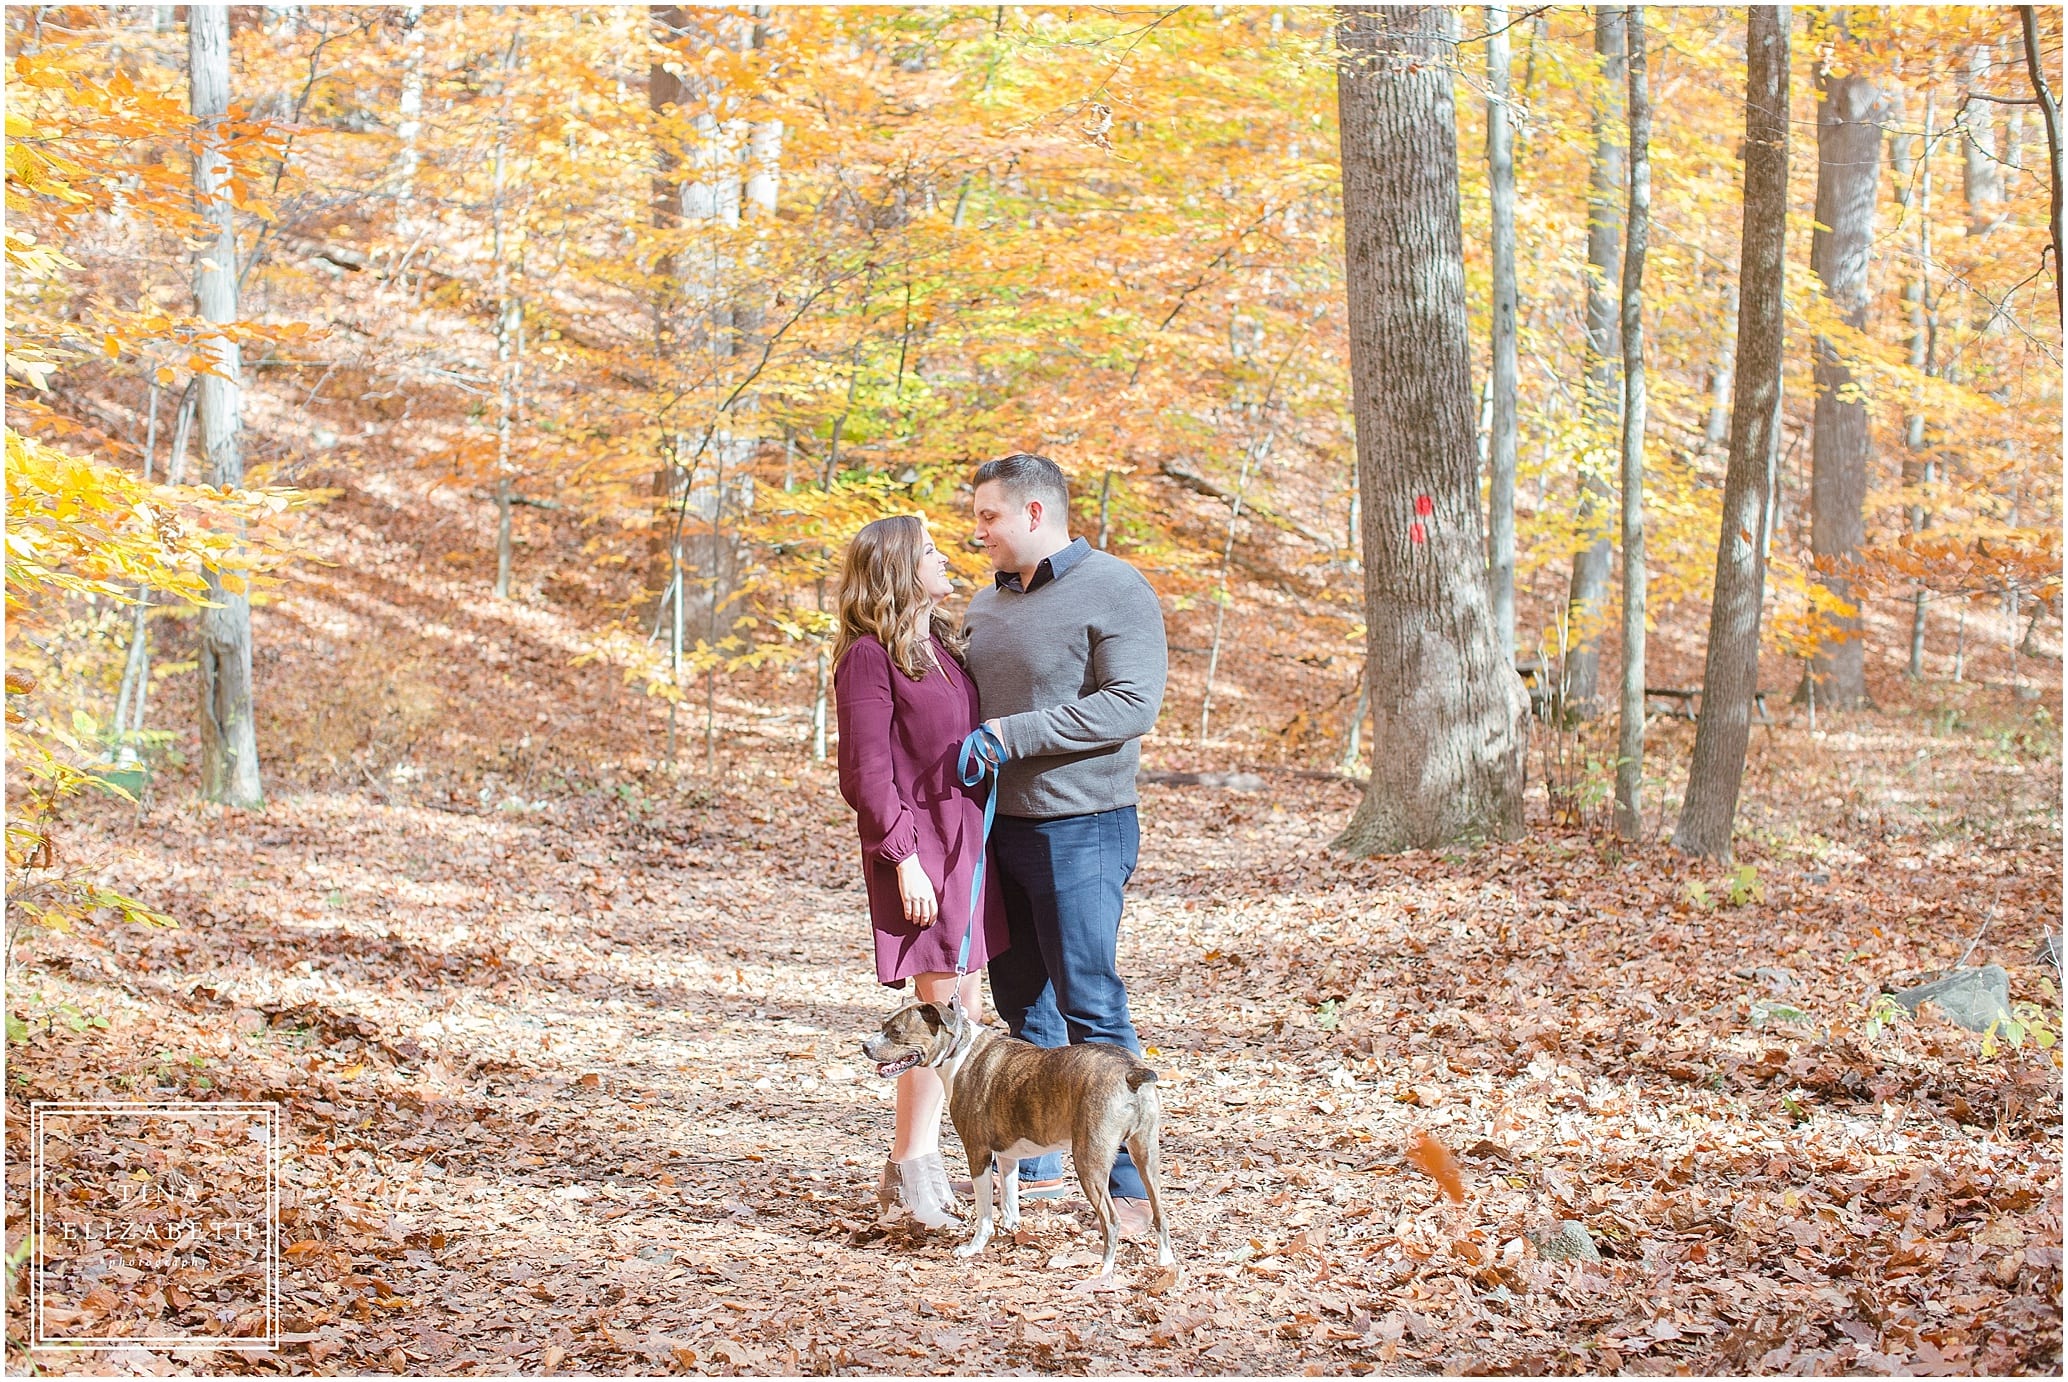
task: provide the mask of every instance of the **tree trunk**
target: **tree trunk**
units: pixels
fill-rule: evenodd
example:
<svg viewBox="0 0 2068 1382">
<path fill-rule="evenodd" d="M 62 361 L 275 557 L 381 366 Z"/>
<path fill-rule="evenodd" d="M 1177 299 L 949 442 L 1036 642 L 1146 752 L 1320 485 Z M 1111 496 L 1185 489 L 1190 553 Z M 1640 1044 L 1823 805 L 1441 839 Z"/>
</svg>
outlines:
<svg viewBox="0 0 2068 1382">
<path fill-rule="evenodd" d="M 1516 645 L 1514 598 L 1516 547 L 1514 502 L 1517 466 L 1517 390 L 1518 386 L 1515 197 L 1512 132 L 1508 113 L 1511 67 L 1507 6 L 1487 6 L 1488 50 L 1487 152 L 1491 197 L 1491 374 L 1492 415 L 1489 439 L 1489 567 L 1492 613 L 1497 640 L 1512 662 Z"/>
<path fill-rule="evenodd" d="M 1727 448 L 1734 363 L 1734 344 L 1738 321 L 1739 288 L 1734 280 L 1727 288 L 1725 318 L 1718 333 L 1718 356 L 1710 371 L 1709 384 L 1710 405 L 1704 431 L 1704 445 L 1714 451 Z"/>
<path fill-rule="evenodd" d="M 138 759 L 134 732 L 141 728 L 145 686 L 148 680 L 147 618 L 152 593 L 148 585 L 138 584 L 132 609 L 132 627 L 114 707 L 112 729 L 116 745 L 117 768 L 131 768 Z M 149 383 L 146 431 L 142 455 L 142 481 L 148 485 L 152 481 L 157 442 L 161 389 L 155 378 Z M 183 425 L 187 411 L 187 399 L 184 394 L 177 410 Z"/>
<path fill-rule="evenodd" d="M 242 580 L 231 591 L 219 573 L 207 574 L 209 605 L 199 617 L 200 777 L 203 798 L 231 805 L 256 808 L 263 799 L 255 737 L 250 606 Z M 221 125 L 229 110 L 230 32 L 227 6 L 188 6 L 191 111 L 198 127 L 193 176 L 197 202 L 214 234 L 196 253 L 195 294 L 197 312 L 207 323 L 225 325 L 237 321 L 237 243 Z M 211 360 L 211 371 L 198 377 L 197 412 L 203 452 L 211 485 L 241 487 L 241 364 L 238 343 L 227 334 L 204 337 L 198 344 Z"/>
<path fill-rule="evenodd" d="M 1612 564 L 1612 548 L 1606 531 L 1595 532 L 1613 496 L 1601 471 L 1609 437 L 1614 434 L 1620 394 L 1618 386 L 1618 223 L 1626 152 L 1618 140 L 1625 73 L 1624 7 L 1600 6 L 1595 9 L 1596 51 L 1603 71 L 1594 116 L 1594 149 L 1591 157 L 1585 307 L 1586 352 L 1585 399 L 1592 440 L 1582 458 L 1577 522 L 1582 531 L 1594 535 L 1575 556 L 1569 592 L 1569 625 L 1575 632 L 1563 676 L 1564 694 L 1578 714 L 1593 715 L 1598 689 L 1599 654 L 1596 642 Z"/>
<path fill-rule="evenodd" d="M 2041 54 L 2034 6 L 2019 6 L 2028 77 L 2040 108 L 2048 143 L 2050 237 L 2053 251 L 2053 270 L 2057 299 L 2057 323 L 2063 319 L 2063 152 L 2059 99 L 2047 81 Z"/>
<path fill-rule="evenodd" d="M 1819 75 L 1818 175 L 1811 264 L 1841 321 L 1858 331 L 1864 324 L 1869 301 L 1867 275 L 1880 170 L 1881 97 L 1868 77 Z M 1841 561 L 1850 558 L 1865 541 L 1864 507 L 1872 447 L 1868 411 L 1852 372 L 1834 341 L 1819 335 L 1814 346 L 1815 397 L 1812 437 L 1812 550 L 1818 558 Z M 1813 653 L 1809 674 L 1817 679 L 1817 703 L 1825 709 L 1848 710 L 1866 702 L 1862 624 L 1848 581 L 1825 576 L 1823 584 L 1854 612 L 1834 618 L 1835 632 Z"/>
<path fill-rule="evenodd" d="M 1362 804 L 1335 846 L 1360 855 L 1432 847 L 1456 840 L 1515 836 L 1521 829 L 1527 698 L 1493 626 L 1480 525 L 1452 85 L 1453 53 L 1443 9 L 1432 7 L 1345 8 L 1337 12 L 1338 81 L 1348 294 L 1348 331 L 1361 491 L 1370 698 L 1374 720 L 1374 767 Z"/>
<path fill-rule="evenodd" d="M 502 99 L 492 160 L 492 207 L 491 252 L 497 309 L 495 337 L 497 391 L 495 493 L 497 515 L 495 599 L 508 599 L 511 568 L 511 528 L 514 468 L 512 450 L 517 402 L 515 363 L 522 316 L 521 300 L 512 293 L 506 223 L 509 88 L 516 61 L 520 33 L 513 31 L 502 65 Z"/>
<path fill-rule="evenodd" d="M 419 142 L 421 130 L 424 37 L 422 23 L 424 6 L 417 4 L 404 7 L 402 19 L 404 55 L 398 111 L 397 134 L 399 145 L 396 190 L 399 221 L 405 243 L 409 240 L 416 179 L 420 164 Z"/>
<path fill-rule="evenodd" d="M 1906 277 L 1902 291 L 1910 333 L 1908 364 L 1921 377 L 1931 374 L 1934 354 L 1927 313 L 1928 275 L 1932 252 L 1930 229 L 1935 102 L 1928 91 L 1925 98 L 1923 133 L 1912 148 L 1912 138 L 1891 139 L 1895 191 L 1899 203 L 1916 224 L 1917 261 L 1915 270 Z M 1921 406 L 1908 412 L 1905 418 L 1906 455 L 1902 464 L 1904 486 L 1913 496 L 1906 512 L 1910 531 L 1922 533 L 1930 526 L 1930 509 L 1924 498 L 1926 489 L 1935 479 L 1934 464 L 1926 448 L 1926 418 Z M 1928 607 L 1928 594 L 1921 586 L 1913 592 L 1907 674 L 1913 679 L 1922 679 Z"/>
<path fill-rule="evenodd" d="M 699 44 L 719 43 L 737 53 L 758 44 L 765 28 L 736 14 L 657 5 L 649 9 L 655 42 L 676 45 L 693 36 L 700 42 L 671 49 L 670 59 L 649 64 L 649 106 L 656 118 L 656 169 L 652 198 L 653 225 L 660 230 L 704 230 L 695 244 L 683 243 L 657 267 L 656 336 L 659 355 L 707 377 L 689 398 L 723 399 L 720 361 L 739 358 L 764 328 L 765 306 L 758 297 L 735 303 L 728 292 L 733 270 L 721 233 L 741 226 L 743 206 L 773 221 L 782 134 L 780 120 L 719 119 L 713 77 L 682 78 L 677 72 L 696 68 Z M 688 508 L 708 519 L 716 512 L 717 497 L 693 495 L 696 462 L 681 463 L 699 450 L 688 438 L 708 427 L 705 447 L 717 473 L 742 473 L 757 447 L 752 431 L 734 420 L 753 411 L 754 401 L 743 395 L 726 414 L 707 414 L 697 427 L 663 419 L 663 430 L 677 434 L 667 459 L 654 473 L 647 588 L 657 594 L 646 612 L 656 628 L 667 593 L 726 596 L 707 575 L 674 581 L 676 565 L 707 573 L 722 565 L 713 529 L 692 536 L 688 531 Z M 703 623 L 710 609 L 701 605 L 687 617 Z M 752 8 L 755 21 L 767 19 L 770 6 Z"/>
<path fill-rule="evenodd" d="M 690 88 L 679 74 L 691 60 L 681 44 L 693 31 L 687 11 L 681 6 L 649 5 L 652 41 L 669 47 L 669 57 L 650 60 L 648 78 L 649 107 L 655 119 L 654 142 L 655 169 L 650 200 L 652 226 L 665 234 L 680 230 L 685 189 L 681 176 L 682 148 L 678 122 Z M 680 525 L 676 511 L 688 479 L 679 466 L 680 440 L 664 444 L 666 458 L 653 475 L 647 585 L 655 594 L 644 616 L 656 629 L 670 599 L 680 601 L 679 566 Z M 682 344 L 682 255 L 670 250 L 655 263 L 655 347 L 665 369 Z M 661 432 L 665 438 L 671 430 L 664 418 Z"/>
<path fill-rule="evenodd" d="M 1703 686 L 1702 707 L 1675 844 L 1683 851 L 1702 856 L 1728 858 L 1757 682 L 1768 499 L 1778 452 L 1784 325 L 1785 234 L 1788 205 L 1789 6 L 1755 6 L 1747 9 L 1747 82 L 1740 306 L 1732 421 Z"/>
<path fill-rule="evenodd" d="M 1261 439 L 1253 439 L 1245 448 L 1234 497 L 1215 596 L 1216 608 L 1214 627 L 1209 649 L 1200 720 L 1199 743 L 1203 749 L 1208 739 L 1213 694 L 1227 611 L 1232 599 L 1229 586 L 1229 575 L 1234 547 L 1242 515 L 1248 480 L 1253 466 L 1260 465 L 1275 440 L 1275 422 Z"/>
<path fill-rule="evenodd" d="M 2003 220 L 2003 183 L 2000 169 L 1996 119 L 1993 103 L 1985 101 L 1969 101 L 1960 115 L 1963 158 L 1963 190 L 1968 208 L 1968 234 L 1979 236 L 1993 231 Z M 1991 91 L 1995 58 L 1990 44 L 1981 44 L 1969 57 L 1968 87 L 1975 91 Z"/>
<path fill-rule="evenodd" d="M 1648 245 L 1651 178 L 1649 160 L 1650 112 L 1642 6 L 1627 8 L 1629 155 L 1629 198 L 1622 280 L 1621 328 L 1624 357 L 1624 396 L 1621 452 L 1623 601 L 1621 637 L 1622 651 L 1615 817 L 1618 834 L 1629 840 L 1644 834 L 1641 794 L 1644 756 L 1647 585 L 1644 542 L 1644 434 L 1647 406 L 1642 309 L 1643 272 Z"/>
</svg>

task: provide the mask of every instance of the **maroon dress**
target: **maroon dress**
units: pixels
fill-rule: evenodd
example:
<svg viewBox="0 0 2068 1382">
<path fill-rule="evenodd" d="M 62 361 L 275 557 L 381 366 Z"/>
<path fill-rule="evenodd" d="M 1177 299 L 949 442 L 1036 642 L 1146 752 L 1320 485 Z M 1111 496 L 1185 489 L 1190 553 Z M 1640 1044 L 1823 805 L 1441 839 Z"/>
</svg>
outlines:
<svg viewBox="0 0 2068 1382">
<path fill-rule="evenodd" d="M 881 642 L 869 636 L 849 647 L 834 674 L 840 790 L 857 815 L 879 981 L 896 988 L 915 974 L 953 971 L 969 918 L 972 877 L 983 850 L 983 795 L 990 787 L 966 788 L 960 785 L 957 760 L 960 743 L 979 722 L 979 694 L 968 674 L 936 638 L 931 646 L 940 666 L 916 682 L 897 669 Z M 971 941 L 968 968 L 973 973 L 1008 946 L 1007 927 L 994 867 L 986 866 L 981 905 L 983 923 Z M 923 929 L 906 921 L 897 880 L 897 863 L 915 852 L 935 890 L 940 914 L 932 926 Z"/>
</svg>

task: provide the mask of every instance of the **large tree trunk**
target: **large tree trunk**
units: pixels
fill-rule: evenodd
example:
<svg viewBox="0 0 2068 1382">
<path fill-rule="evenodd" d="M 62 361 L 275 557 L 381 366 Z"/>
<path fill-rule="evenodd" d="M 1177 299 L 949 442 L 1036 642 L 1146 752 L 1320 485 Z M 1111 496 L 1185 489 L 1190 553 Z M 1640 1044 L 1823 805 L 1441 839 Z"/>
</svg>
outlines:
<svg viewBox="0 0 2068 1382">
<path fill-rule="evenodd" d="M 241 580 L 234 592 L 212 571 L 207 577 L 210 604 L 199 617 L 200 767 L 201 793 L 207 800 L 252 808 L 263 803 L 254 725 L 250 604 Z M 198 126 L 193 176 L 196 198 L 214 233 L 195 254 L 195 296 L 198 315 L 211 324 L 229 325 L 238 319 L 237 244 L 221 126 L 229 110 L 230 32 L 226 6 L 189 5 L 190 109 Z M 204 337 L 199 346 L 211 360 L 211 371 L 198 377 L 197 408 L 203 454 L 212 485 L 238 488 L 244 479 L 240 443 L 241 367 L 238 343 L 226 334 Z"/>
<path fill-rule="evenodd" d="M 1823 285 L 1841 321 L 1858 331 L 1864 325 L 1869 300 L 1867 275 L 1880 170 L 1881 97 L 1870 78 L 1819 76 L 1816 224 L 1812 239 L 1811 268 Z M 1851 557 L 1865 541 L 1864 511 L 1871 447 L 1868 409 L 1836 342 L 1819 335 L 1814 346 L 1815 398 L 1812 440 L 1812 551 L 1820 558 L 1841 561 Z M 1814 696 L 1820 708 L 1849 709 L 1866 702 L 1862 621 L 1857 610 L 1834 620 L 1835 632 L 1813 654 L 1808 675 L 1815 678 Z M 1848 581 L 1826 577 L 1823 583 L 1839 600 L 1853 604 Z"/>
<path fill-rule="evenodd" d="M 1511 69 L 1507 6 L 1487 6 L 1488 44 L 1487 152 L 1491 198 L 1491 425 L 1489 431 L 1489 567 L 1492 613 L 1498 644 L 1512 661 L 1515 647 L 1514 596 L 1516 545 L 1514 502 L 1517 466 L 1517 389 L 1518 385 L 1515 190 L 1512 131 L 1508 109 Z"/>
<path fill-rule="evenodd" d="M 1594 530 L 1613 497 L 1601 465 L 1619 412 L 1618 361 L 1619 218 L 1626 151 L 1620 142 L 1625 66 L 1624 8 L 1602 5 L 1595 10 L 1596 50 L 1603 71 L 1594 116 L 1594 150 L 1591 158 L 1585 306 L 1586 351 L 1585 406 L 1593 440 L 1581 465 L 1578 523 L 1583 530 Z M 1569 591 L 1570 627 L 1575 631 L 1563 672 L 1564 698 L 1580 715 L 1594 714 L 1598 687 L 1599 654 L 1596 642 L 1612 564 L 1612 546 L 1604 530 L 1575 555 Z"/>
<path fill-rule="evenodd" d="M 1728 858 L 1757 682 L 1768 497 L 1778 453 L 1784 325 L 1785 224 L 1788 207 L 1789 7 L 1755 6 L 1747 9 L 1747 83 L 1740 306 L 1730 450 L 1727 465 L 1700 714 L 1688 785 L 1674 842 L 1683 852 Z"/>
<path fill-rule="evenodd" d="M 1644 834 L 1641 793 L 1644 759 L 1647 584 L 1644 539 L 1644 431 L 1648 414 L 1642 319 L 1643 272 L 1648 248 L 1651 178 L 1649 160 L 1650 109 L 1642 6 L 1627 8 L 1629 152 L 1629 197 L 1622 279 L 1621 325 L 1624 360 L 1624 394 L 1621 451 L 1623 602 L 1621 635 L 1622 651 L 1615 817 L 1618 834 L 1629 840 Z"/>
<path fill-rule="evenodd" d="M 1455 840 L 1513 836 L 1521 830 L 1527 697 L 1492 623 L 1480 526 L 1452 86 L 1452 56 L 1444 10 L 1435 7 L 1343 8 L 1338 11 L 1339 101 L 1353 404 L 1359 459 L 1374 765 L 1363 802 L 1336 845 L 1357 855 L 1433 847 Z"/>
</svg>

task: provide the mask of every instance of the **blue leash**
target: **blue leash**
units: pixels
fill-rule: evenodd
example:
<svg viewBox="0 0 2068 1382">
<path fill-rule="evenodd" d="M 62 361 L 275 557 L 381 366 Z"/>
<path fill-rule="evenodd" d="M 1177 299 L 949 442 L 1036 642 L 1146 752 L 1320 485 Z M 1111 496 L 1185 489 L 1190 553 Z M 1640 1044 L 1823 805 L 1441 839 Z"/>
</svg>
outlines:
<svg viewBox="0 0 2068 1382">
<path fill-rule="evenodd" d="M 997 795 L 996 773 L 1007 755 L 1002 742 L 988 727 L 980 724 L 961 743 L 958 760 L 958 775 L 962 786 L 973 787 L 983 783 L 987 776 L 994 779 L 985 800 L 982 836 L 973 872 L 969 913 L 955 972 L 960 976 L 967 974 L 972 937 L 981 919 L 979 908 L 985 869 L 985 855 L 994 820 Z"/>
</svg>

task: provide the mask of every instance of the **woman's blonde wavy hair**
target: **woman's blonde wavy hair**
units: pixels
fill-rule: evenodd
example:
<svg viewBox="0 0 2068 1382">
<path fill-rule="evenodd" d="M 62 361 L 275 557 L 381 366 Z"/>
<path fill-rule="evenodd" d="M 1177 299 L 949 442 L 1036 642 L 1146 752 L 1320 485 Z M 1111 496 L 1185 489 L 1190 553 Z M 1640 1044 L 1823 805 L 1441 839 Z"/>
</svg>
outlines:
<svg viewBox="0 0 2068 1382">
<path fill-rule="evenodd" d="M 863 637 L 874 636 L 886 649 L 894 665 L 909 678 L 920 681 L 935 665 L 928 647 L 928 634 L 938 638 L 960 662 L 967 640 L 937 606 L 928 618 L 928 601 L 920 580 L 919 565 L 928 538 L 924 520 L 910 514 L 878 519 L 861 528 L 844 552 L 837 594 L 837 631 L 832 660 L 836 668 L 849 649 Z"/>
</svg>

